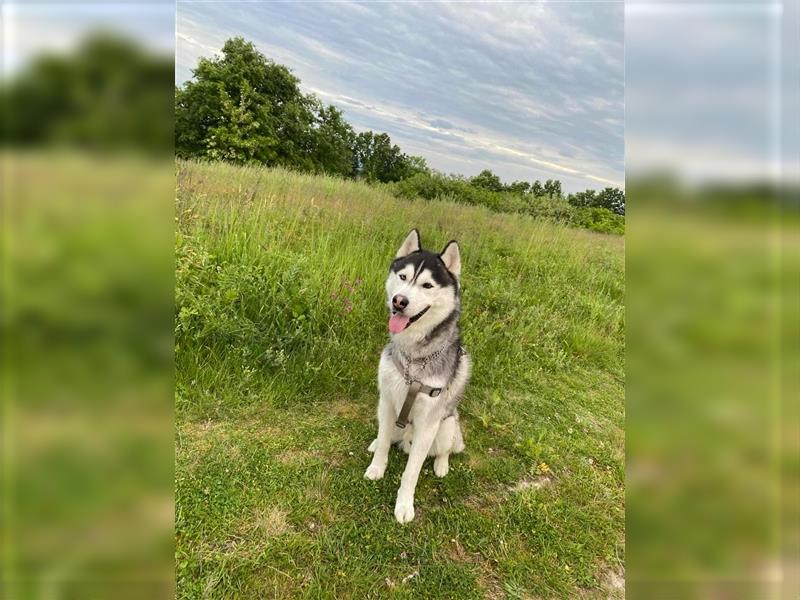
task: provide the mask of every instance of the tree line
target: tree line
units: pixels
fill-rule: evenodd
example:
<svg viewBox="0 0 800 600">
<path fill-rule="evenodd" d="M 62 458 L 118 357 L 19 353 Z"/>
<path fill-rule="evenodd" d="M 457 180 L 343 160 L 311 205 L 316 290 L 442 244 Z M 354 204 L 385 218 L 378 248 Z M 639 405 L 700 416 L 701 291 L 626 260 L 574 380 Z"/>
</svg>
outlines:
<svg viewBox="0 0 800 600">
<path fill-rule="evenodd" d="M 439 187 L 463 191 L 465 182 L 477 190 L 532 199 L 545 198 L 564 201 L 574 207 L 602 208 L 623 216 L 625 209 L 624 191 L 610 187 L 600 191 L 588 190 L 564 197 L 560 181 L 551 179 L 544 181 L 503 183 L 497 175 L 486 169 L 472 178 L 443 174 L 429 168 L 423 157 L 405 154 L 387 134 L 368 131 L 357 133 L 336 106 L 323 104 L 315 95 L 302 93 L 299 80 L 288 68 L 265 57 L 251 42 L 236 36 L 223 45 L 221 57 L 201 58 L 193 73 L 193 78 L 175 91 L 175 150 L 179 157 L 223 160 L 239 163 L 254 163 L 366 180 L 373 183 L 397 184 L 409 182 L 400 188 L 407 193 L 415 187 L 423 188 L 421 195 L 428 198 L 431 189 Z"/>
</svg>

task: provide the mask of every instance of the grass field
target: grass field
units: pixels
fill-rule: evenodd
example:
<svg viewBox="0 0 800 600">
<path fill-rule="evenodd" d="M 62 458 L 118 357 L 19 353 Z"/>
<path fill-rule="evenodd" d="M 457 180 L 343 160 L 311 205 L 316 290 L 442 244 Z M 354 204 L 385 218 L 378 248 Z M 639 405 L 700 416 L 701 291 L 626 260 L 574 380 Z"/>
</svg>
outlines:
<svg viewBox="0 0 800 600">
<path fill-rule="evenodd" d="M 446 202 L 402 201 L 368 185 L 283 171 L 181 161 L 177 164 L 176 301 L 176 563 L 179 598 L 621 598 L 624 573 L 624 239 Z M 450 237 L 460 240 L 463 263 L 463 335 L 474 360 L 474 374 L 461 408 L 467 451 L 452 459 L 450 475 L 440 481 L 426 461 L 417 489 L 415 521 L 403 527 L 393 519 L 393 505 L 405 456 L 392 451 L 385 479 L 373 483 L 362 478 L 371 456 L 366 449 L 375 434 L 376 371 L 379 352 L 388 339 L 382 286 L 392 255 L 411 227 L 420 227 L 424 246 L 439 249 Z"/>
</svg>

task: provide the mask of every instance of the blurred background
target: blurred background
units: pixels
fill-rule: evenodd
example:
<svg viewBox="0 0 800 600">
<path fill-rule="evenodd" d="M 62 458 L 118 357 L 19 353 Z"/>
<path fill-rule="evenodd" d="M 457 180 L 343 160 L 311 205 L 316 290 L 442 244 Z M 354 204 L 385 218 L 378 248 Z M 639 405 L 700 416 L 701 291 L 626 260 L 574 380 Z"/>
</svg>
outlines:
<svg viewBox="0 0 800 600">
<path fill-rule="evenodd" d="M 630 598 L 798 598 L 798 585 L 798 339 L 798 248 L 798 18 L 796 2 L 649 2 L 633 0 L 626 3 L 626 190 L 629 198 L 626 249 L 627 320 L 626 449 L 626 584 Z"/>
<path fill-rule="evenodd" d="M 162 598 L 173 597 L 173 493 L 172 362 L 174 171 L 172 153 L 174 2 L 15 2 L 2 2 L 3 63 L 2 238 L 3 407 L 2 448 L 2 598 Z"/>
<path fill-rule="evenodd" d="M 800 381 L 798 150 L 798 15 L 796 2 L 626 2 L 627 325 L 628 329 L 627 436 L 627 592 L 630 598 L 798 598 L 800 573 L 798 385 Z M 3 598 L 168 597 L 173 596 L 173 280 L 174 168 L 172 157 L 174 2 L 5 2 L 2 6 L 3 59 L 2 244 L 3 267 L 2 594 Z"/>
</svg>

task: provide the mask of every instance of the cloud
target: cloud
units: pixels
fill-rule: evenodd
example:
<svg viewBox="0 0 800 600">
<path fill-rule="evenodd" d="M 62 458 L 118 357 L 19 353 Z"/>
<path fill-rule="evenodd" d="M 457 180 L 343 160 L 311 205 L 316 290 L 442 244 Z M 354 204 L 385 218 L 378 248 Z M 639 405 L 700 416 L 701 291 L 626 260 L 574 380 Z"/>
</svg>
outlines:
<svg viewBox="0 0 800 600">
<path fill-rule="evenodd" d="M 443 129 L 455 129 L 456 127 L 450 122 L 444 119 L 433 119 L 435 120 L 428 121 L 429 125 L 436 128 Z"/>
<path fill-rule="evenodd" d="M 236 34 L 251 40 L 269 57 L 292 68 L 306 90 L 341 108 L 356 128 L 386 131 L 405 151 L 425 156 L 433 168 L 470 175 L 489 167 L 506 179 L 539 179 L 559 176 L 569 191 L 602 185 L 623 185 L 623 47 L 621 3 L 450 4 L 446 3 L 227 3 L 178 3 L 178 30 L 196 43 L 178 40 L 178 83 L 188 78 L 201 44 L 214 48 Z"/>
</svg>

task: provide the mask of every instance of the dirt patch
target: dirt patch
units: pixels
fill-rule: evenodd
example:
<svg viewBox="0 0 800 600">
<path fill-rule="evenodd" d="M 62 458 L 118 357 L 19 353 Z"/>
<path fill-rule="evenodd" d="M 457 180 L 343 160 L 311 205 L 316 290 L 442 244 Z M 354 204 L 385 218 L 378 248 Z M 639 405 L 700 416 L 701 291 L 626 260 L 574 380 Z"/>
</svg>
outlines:
<svg viewBox="0 0 800 600">
<path fill-rule="evenodd" d="M 274 537 L 282 535 L 289 532 L 292 528 L 287 519 L 287 513 L 282 509 L 275 507 L 259 508 L 252 517 L 251 530 L 259 535 L 267 537 Z"/>
<path fill-rule="evenodd" d="M 614 600 L 624 600 L 625 596 L 625 575 L 624 570 L 620 568 L 615 569 L 607 568 L 602 571 L 598 577 L 600 585 L 598 589 L 587 589 L 581 590 L 580 597 L 585 600 L 595 599 Z"/>
<path fill-rule="evenodd" d="M 466 496 L 462 501 L 463 505 L 476 510 L 488 516 L 494 515 L 498 505 L 507 500 L 511 494 L 522 492 L 528 490 L 538 490 L 546 488 L 553 484 L 553 478 L 549 475 L 540 475 L 524 478 L 515 484 L 496 490 L 477 495 Z"/>
<path fill-rule="evenodd" d="M 538 490 L 550 486 L 552 483 L 552 478 L 545 475 L 538 476 L 525 478 L 513 485 L 508 487 L 508 491 L 516 493 L 527 490 Z"/>
<path fill-rule="evenodd" d="M 609 592 L 609 598 L 617 598 L 621 599 L 625 597 L 625 580 L 623 571 L 608 570 L 603 577 L 602 582 L 603 588 Z"/>
</svg>

